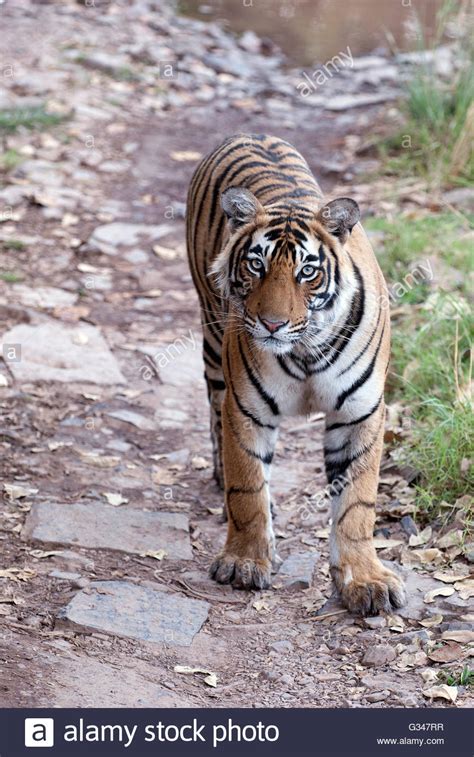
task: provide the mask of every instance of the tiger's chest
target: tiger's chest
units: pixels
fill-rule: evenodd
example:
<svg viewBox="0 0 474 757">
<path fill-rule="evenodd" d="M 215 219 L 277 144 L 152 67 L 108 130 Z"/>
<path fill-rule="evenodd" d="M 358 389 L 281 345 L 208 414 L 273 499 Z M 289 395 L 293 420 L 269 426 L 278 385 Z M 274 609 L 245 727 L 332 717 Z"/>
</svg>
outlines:
<svg viewBox="0 0 474 757">
<path fill-rule="evenodd" d="M 296 363 L 289 358 L 280 357 L 272 366 L 268 366 L 264 376 L 266 385 L 270 387 L 280 410 L 281 415 L 285 417 L 307 415 L 317 412 L 328 412 L 333 408 L 334 398 L 337 394 L 338 386 L 335 371 L 329 371 L 325 373 L 324 377 L 311 373 L 311 368 Z"/>
</svg>

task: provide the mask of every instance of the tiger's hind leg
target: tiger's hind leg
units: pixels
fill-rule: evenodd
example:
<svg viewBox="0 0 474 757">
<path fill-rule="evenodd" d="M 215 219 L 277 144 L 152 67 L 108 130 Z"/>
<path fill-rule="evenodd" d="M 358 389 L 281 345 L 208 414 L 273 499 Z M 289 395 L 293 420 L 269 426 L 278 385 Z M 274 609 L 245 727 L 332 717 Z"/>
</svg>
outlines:
<svg viewBox="0 0 474 757">
<path fill-rule="evenodd" d="M 207 385 L 210 408 L 210 427 L 213 457 L 213 465 L 214 477 L 220 489 L 224 490 L 224 480 L 222 456 L 222 426 L 221 409 L 225 388 L 225 384 L 223 378 L 214 378 L 209 376 L 206 369 L 205 376 Z"/>
<path fill-rule="evenodd" d="M 214 477 L 220 489 L 224 490 L 224 481 L 222 451 L 222 404 L 225 392 L 225 384 L 221 361 L 220 345 L 216 337 L 209 330 L 204 324 L 203 329 L 203 355 L 205 367 L 205 376 L 210 407 L 210 428 L 213 458 Z"/>
</svg>

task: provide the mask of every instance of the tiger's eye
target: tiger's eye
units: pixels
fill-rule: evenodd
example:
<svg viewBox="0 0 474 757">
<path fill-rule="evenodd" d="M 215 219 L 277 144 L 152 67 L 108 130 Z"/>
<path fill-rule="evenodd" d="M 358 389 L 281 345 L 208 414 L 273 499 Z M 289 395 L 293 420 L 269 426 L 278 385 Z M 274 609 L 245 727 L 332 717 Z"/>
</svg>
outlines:
<svg viewBox="0 0 474 757">
<path fill-rule="evenodd" d="M 252 259 L 248 261 L 248 266 L 251 271 L 255 273 L 259 273 L 263 270 L 264 266 L 263 261 L 260 259 L 255 258 L 257 259 Z"/>
<path fill-rule="evenodd" d="M 315 271 L 316 270 L 314 266 L 310 265 L 306 265 L 301 269 L 301 274 L 305 277 L 309 277 L 313 275 Z"/>
</svg>

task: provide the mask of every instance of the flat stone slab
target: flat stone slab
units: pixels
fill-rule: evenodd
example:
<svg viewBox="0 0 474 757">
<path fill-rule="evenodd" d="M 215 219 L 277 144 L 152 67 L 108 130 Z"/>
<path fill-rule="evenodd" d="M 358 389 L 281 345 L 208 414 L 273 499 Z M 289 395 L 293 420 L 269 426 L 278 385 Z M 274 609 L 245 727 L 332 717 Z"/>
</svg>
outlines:
<svg viewBox="0 0 474 757">
<path fill-rule="evenodd" d="M 123 581 L 98 581 L 76 595 L 67 606 L 60 611 L 58 619 L 85 628 L 146 641 L 182 646 L 189 646 L 207 618 L 210 606 L 207 602 L 164 592 Z"/>
<path fill-rule="evenodd" d="M 300 589 L 305 589 L 310 588 L 316 563 L 319 558 L 319 553 L 315 552 L 306 551 L 292 554 L 285 559 L 281 566 L 276 578 L 275 584 L 283 588 Z"/>
<path fill-rule="evenodd" d="M 75 382 L 86 382 L 109 385 L 127 383 L 116 360 L 99 330 L 90 324 L 82 324 L 78 327 L 71 327 L 56 323 L 45 322 L 37 325 L 20 324 L 15 326 L 2 337 L 2 355 L 16 379 L 23 383 L 42 381 Z"/>
<path fill-rule="evenodd" d="M 167 235 L 173 228 L 170 224 L 153 225 L 124 223 L 117 221 L 102 225 L 96 228 L 89 239 L 89 245 L 94 248 L 105 254 L 112 255 L 116 255 L 120 247 L 135 247 L 141 244 L 149 244 Z"/>
<path fill-rule="evenodd" d="M 136 554 L 164 549 L 168 559 L 191 560 L 193 556 L 190 542 L 188 518 L 183 513 L 160 512 L 151 512 L 135 509 L 98 504 L 72 504 L 44 503 L 35 504 L 28 515 L 23 533 L 24 538 L 53 544 L 68 544 L 95 549 L 111 549 Z"/>
<path fill-rule="evenodd" d="M 47 308 L 66 307 L 74 305 L 78 298 L 77 294 L 57 288 L 44 286 L 32 288 L 22 284 L 14 284 L 12 287 L 13 297 L 26 307 L 40 308 Z"/>
</svg>

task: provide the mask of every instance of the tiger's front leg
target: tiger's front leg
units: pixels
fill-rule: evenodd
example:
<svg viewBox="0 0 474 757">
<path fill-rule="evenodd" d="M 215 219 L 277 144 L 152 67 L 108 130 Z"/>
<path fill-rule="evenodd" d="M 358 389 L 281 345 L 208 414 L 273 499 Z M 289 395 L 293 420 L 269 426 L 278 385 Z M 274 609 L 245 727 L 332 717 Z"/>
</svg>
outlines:
<svg viewBox="0 0 474 757">
<path fill-rule="evenodd" d="M 233 375 L 228 371 L 226 377 L 227 388 L 222 407 L 223 455 L 228 534 L 224 550 L 216 558 L 210 568 L 210 576 L 220 583 L 232 583 L 236 588 L 261 589 L 269 588 L 274 544 L 269 487 L 269 471 L 278 432 L 275 406 L 271 411 L 257 389 L 264 391 L 259 382 L 253 385 L 247 375 Z"/>
<path fill-rule="evenodd" d="M 384 405 L 382 400 L 371 416 L 361 422 L 353 421 L 346 424 L 327 422 L 325 442 L 325 462 L 332 495 L 332 530 L 330 538 L 330 560 L 331 574 L 345 606 L 352 612 L 364 615 L 373 615 L 400 607 L 405 603 L 405 593 L 402 581 L 382 564 L 377 556 L 373 542 L 378 476 L 383 440 Z"/>
</svg>

